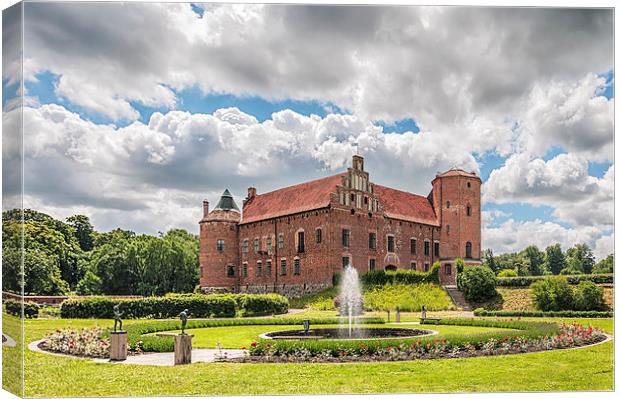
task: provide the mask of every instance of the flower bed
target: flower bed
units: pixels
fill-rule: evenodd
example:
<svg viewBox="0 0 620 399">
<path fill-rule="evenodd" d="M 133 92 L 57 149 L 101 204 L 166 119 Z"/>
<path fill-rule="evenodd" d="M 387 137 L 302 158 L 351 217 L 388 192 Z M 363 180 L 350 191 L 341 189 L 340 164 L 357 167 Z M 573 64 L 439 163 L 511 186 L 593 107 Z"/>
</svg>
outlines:
<svg viewBox="0 0 620 399">
<path fill-rule="evenodd" d="M 41 349 L 64 354 L 89 357 L 104 358 L 109 357 L 110 343 L 109 338 L 104 337 L 106 330 L 99 328 L 85 328 L 80 330 L 69 328 L 55 330 L 53 334 L 45 338 L 39 345 Z"/>
<path fill-rule="evenodd" d="M 456 339 L 436 339 L 402 340 L 398 344 L 381 342 L 372 340 L 348 343 L 340 342 L 298 342 L 292 341 L 272 342 L 263 340 L 252 343 L 249 349 L 250 357 L 235 361 L 264 362 L 324 362 L 417 360 L 483 356 L 512 354 L 578 347 L 603 341 L 607 337 L 603 333 L 590 327 L 584 327 L 578 324 L 566 325 L 562 324 L 554 334 L 537 335 L 531 331 L 518 335 L 496 336 L 485 339 L 460 340 Z"/>
</svg>

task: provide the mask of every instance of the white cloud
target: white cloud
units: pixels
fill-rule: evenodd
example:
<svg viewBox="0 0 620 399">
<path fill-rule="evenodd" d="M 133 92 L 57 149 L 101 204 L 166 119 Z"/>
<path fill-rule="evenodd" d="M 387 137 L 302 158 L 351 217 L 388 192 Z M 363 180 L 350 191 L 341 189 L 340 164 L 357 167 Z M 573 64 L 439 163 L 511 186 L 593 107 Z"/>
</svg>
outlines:
<svg viewBox="0 0 620 399">
<path fill-rule="evenodd" d="M 601 179 L 588 175 L 588 160 L 580 156 L 571 154 L 561 154 L 547 161 L 537 158 L 532 159 L 528 154 L 516 154 L 510 157 L 502 167 L 492 171 L 487 181 L 483 186 L 483 201 L 487 203 L 503 203 L 520 202 L 535 205 L 546 205 L 555 208 L 554 215 L 560 219 L 578 226 L 612 226 L 614 221 L 613 212 L 614 189 L 613 185 L 614 169 L 613 164 Z"/>
<path fill-rule="evenodd" d="M 496 227 L 485 226 L 482 231 L 483 243 L 483 248 L 492 248 L 495 254 L 520 251 L 530 245 L 536 245 L 543 250 L 548 246 L 559 242 L 564 250 L 579 243 L 587 243 L 592 249 L 598 260 L 613 252 L 613 235 L 596 227 L 587 227 L 566 228 L 556 223 L 538 220 L 530 221 L 517 221 L 510 219 Z"/>
</svg>

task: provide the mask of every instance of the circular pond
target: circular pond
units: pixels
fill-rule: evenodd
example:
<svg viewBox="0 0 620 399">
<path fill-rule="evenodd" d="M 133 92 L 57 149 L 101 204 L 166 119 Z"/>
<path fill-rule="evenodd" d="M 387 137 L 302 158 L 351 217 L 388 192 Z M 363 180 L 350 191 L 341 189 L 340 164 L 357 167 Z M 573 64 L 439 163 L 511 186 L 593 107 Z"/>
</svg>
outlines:
<svg viewBox="0 0 620 399">
<path fill-rule="evenodd" d="M 302 330 L 289 330 L 269 332 L 260 335 L 261 338 L 268 339 L 281 339 L 292 340 L 315 339 L 336 339 L 340 340 L 357 339 L 378 339 L 407 338 L 431 335 L 437 334 L 437 331 L 406 328 L 352 328 L 350 334 L 348 328 L 319 328 L 306 331 Z"/>
</svg>

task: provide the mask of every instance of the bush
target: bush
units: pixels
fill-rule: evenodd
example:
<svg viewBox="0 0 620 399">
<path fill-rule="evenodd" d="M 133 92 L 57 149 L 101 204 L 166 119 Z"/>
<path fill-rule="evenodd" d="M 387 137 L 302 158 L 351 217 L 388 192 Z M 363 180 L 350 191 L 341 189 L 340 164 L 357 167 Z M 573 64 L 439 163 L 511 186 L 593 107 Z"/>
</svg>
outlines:
<svg viewBox="0 0 620 399">
<path fill-rule="evenodd" d="M 533 300 L 537 308 L 543 311 L 548 311 L 571 310 L 574 308 L 574 298 L 573 291 L 565 277 L 559 276 L 551 276 L 538 281 L 531 285 Z"/>
<path fill-rule="evenodd" d="M 582 281 L 591 281 L 596 284 L 613 284 L 613 274 L 581 274 L 579 275 L 568 275 L 566 276 L 568 283 L 574 285 L 578 284 Z M 521 276 L 519 277 L 506 277 L 497 279 L 497 285 L 507 287 L 526 287 L 537 281 L 544 280 L 548 276 Z"/>
<path fill-rule="evenodd" d="M 562 275 L 578 275 L 583 274 L 582 271 L 575 269 L 569 268 L 565 268 L 561 270 L 559 274 Z"/>
<path fill-rule="evenodd" d="M 604 296 L 603 289 L 590 281 L 582 281 L 575 288 L 575 309 L 584 311 L 597 310 L 601 310 L 605 309 Z"/>
<path fill-rule="evenodd" d="M 614 311 L 576 311 L 572 310 L 554 311 L 542 312 L 544 311 L 498 311 L 486 310 L 482 308 L 474 309 L 474 315 L 482 317 L 552 317 L 575 318 L 610 318 L 614 317 Z"/>
<path fill-rule="evenodd" d="M 459 280 L 459 290 L 463 293 L 466 300 L 476 302 L 480 302 L 494 297 L 497 295 L 496 288 L 496 277 L 492 270 L 485 266 L 472 266 L 465 269 L 461 274 Z"/>
<path fill-rule="evenodd" d="M 406 284 L 434 283 L 439 285 L 439 265 L 437 261 L 428 272 L 422 272 L 414 270 L 401 270 L 393 271 L 377 270 L 362 274 L 361 281 L 364 286 L 382 285 L 399 283 Z"/>
<path fill-rule="evenodd" d="M 7 313 L 18 317 L 22 317 L 22 301 L 8 300 L 5 303 L 5 308 Z M 24 317 L 29 318 L 37 318 L 39 313 L 39 307 L 37 303 L 31 302 L 23 302 L 23 307 Z"/>
<path fill-rule="evenodd" d="M 61 318 L 113 318 L 113 305 L 119 304 L 124 318 L 176 318 L 182 310 L 188 309 L 190 316 L 196 318 L 223 317 L 233 317 L 237 314 L 246 315 L 284 313 L 288 311 L 288 300 L 276 294 L 259 295 L 241 294 L 215 294 L 211 295 L 193 294 L 175 294 L 162 297 L 151 297 L 132 299 L 113 299 L 106 297 L 74 298 L 64 301 L 61 306 Z"/>
<path fill-rule="evenodd" d="M 499 272 L 497 275 L 498 278 L 513 277 L 517 277 L 517 274 L 515 270 L 513 269 L 504 269 L 500 271 Z"/>
</svg>

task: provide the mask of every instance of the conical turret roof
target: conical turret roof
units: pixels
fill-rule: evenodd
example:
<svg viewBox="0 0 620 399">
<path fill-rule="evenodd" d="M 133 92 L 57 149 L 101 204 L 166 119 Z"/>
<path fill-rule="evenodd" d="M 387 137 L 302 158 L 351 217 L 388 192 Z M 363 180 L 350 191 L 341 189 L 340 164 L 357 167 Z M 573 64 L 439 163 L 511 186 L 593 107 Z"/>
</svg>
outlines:
<svg viewBox="0 0 620 399">
<path fill-rule="evenodd" d="M 233 210 L 239 212 L 241 212 L 240 211 L 228 189 L 226 189 L 223 193 L 219 201 L 214 209 L 215 210 L 222 210 L 229 211 Z"/>
</svg>

